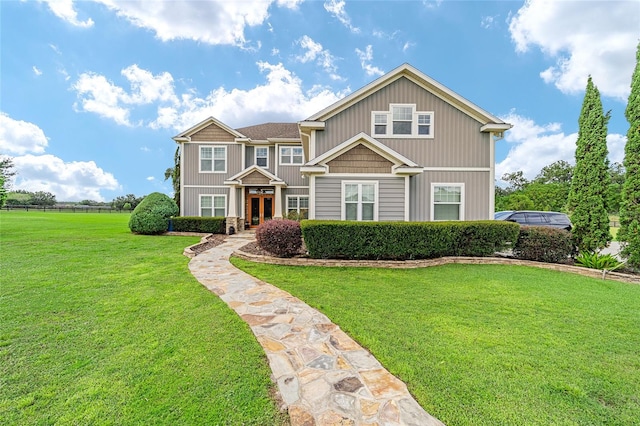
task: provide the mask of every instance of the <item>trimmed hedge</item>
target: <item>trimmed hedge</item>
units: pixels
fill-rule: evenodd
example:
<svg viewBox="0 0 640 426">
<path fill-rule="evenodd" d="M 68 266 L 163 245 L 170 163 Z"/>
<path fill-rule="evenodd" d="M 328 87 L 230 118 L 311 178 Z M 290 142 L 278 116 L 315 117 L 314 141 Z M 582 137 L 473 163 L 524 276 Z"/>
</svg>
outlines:
<svg viewBox="0 0 640 426">
<path fill-rule="evenodd" d="M 158 192 L 154 192 L 146 196 L 136 207 L 131 214 L 129 222 L 129 227 L 132 232 L 140 234 L 151 235 L 161 234 L 167 231 L 168 225 L 168 219 L 172 216 L 178 214 L 179 209 L 174 200 L 170 198 L 166 195 Z"/>
<path fill-rule="evenodd" d="M 296 221 L 288 219 L 274 219 L 262 223 L 256 230 L 256 240 L 258 245 L 263 249 L 279 257 L 291 257 L 299 253 L 302 243 L 302 239 L 300 223 Z"/>
<path fill-rule="evenodd" d="M 503 221 L 410 222 L 366 222 L 306 220 L 301 222 L 301 228 L 307 250 L 312 258 L 392 260 L 425 259 L 446 256 L 488 256 L 504 249 L 515 242 L 518 236 L 519 224 Z"/>
<path fill-rule="evenodd" d="M 518 238 L 513 248 L 513 254 L 516 259 L 528 260 L 551 263 L 557 263 L 566 262 L 569 257 L 574 254 L 575 248 L 572 241 L 572 237 L 571 233 L 565 230 L 556 228 L 537 226 L 522 226 L 520 230 Z"/>
<path fill-rule="evenodd" d="M 206 217 L 184 216 L 172 217 L 173 231 L 178 232 L 197 232 L 201 233 L 224 234 L 226 233 L 226 221 L 225 217 Z"/>
</svg>

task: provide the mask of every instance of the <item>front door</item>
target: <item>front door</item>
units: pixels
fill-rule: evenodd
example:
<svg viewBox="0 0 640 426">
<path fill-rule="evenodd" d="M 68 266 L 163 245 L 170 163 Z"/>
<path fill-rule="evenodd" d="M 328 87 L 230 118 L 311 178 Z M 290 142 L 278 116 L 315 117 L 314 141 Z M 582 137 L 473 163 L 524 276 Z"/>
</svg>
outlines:
<svg viewBox="0 0 640 426">
<path fill-rule="evenodd" d="M 251 228 L 256 227 L 267 220 L 271 220 L 273 216 L 273 206 L 274 194 L 250 194 L 248 197 L 249 223 Z"/>
</svg>

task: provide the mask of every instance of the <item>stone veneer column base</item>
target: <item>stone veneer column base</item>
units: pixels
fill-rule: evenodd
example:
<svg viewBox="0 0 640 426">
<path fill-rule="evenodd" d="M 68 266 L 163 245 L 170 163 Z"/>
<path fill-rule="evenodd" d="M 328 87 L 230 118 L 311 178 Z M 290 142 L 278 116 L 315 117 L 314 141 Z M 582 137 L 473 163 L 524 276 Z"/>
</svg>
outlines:
<svg viewBox="0 0 640 426">
<path fill-rule="evenodd" d="M 239 219 L 241 218 L 235 217 L 226 217 L 226 234 L 229 235 L 230 228 L 233 226 L 235 230 L 236 233 L 241 231 L 244 230 L 244 222 Z"/>
</svg>

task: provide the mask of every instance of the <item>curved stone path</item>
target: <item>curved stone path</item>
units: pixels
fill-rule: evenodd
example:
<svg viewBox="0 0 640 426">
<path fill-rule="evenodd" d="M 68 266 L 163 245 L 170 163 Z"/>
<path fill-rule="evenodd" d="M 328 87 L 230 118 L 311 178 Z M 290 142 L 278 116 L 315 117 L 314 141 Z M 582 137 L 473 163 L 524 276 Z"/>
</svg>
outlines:
<svg viewBox="0 0 640 426">
<path fill-rule="evenodd" d="M 265 351 L 281 396 L 288 409 L 292 426 L 335 425 L 405 425 L 434 426 L 443 424 L 423 410 L 408 392 L 405 384 L 391 374 L 367 351 L 360 346 L 325 316 L 288 293 L 238 270 L 229 261 L 230 254 L 255 238 L 252 234 L 237 234 L 227 238 L 225 242 L 194 257 L 189 264 L 190 271 L 201 283 L 227 303 L 250 327 Z"/>
</svg>

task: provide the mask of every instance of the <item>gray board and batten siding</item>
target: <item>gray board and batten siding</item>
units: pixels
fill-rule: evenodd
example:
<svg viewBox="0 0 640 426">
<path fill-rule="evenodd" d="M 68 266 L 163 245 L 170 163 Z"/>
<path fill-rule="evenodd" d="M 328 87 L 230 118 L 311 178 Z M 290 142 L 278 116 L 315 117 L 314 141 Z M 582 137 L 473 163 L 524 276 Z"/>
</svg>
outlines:
<svg viewBox="0 0 640 426">
<path fill-rule="evenodd" d="M 341 218 L 342 192 L 342 181 L 356 181 L 360 182 L 373 181 L 378 182 L 379 199 L 378 204 L 378 221 L 404 221 L 405 193 L 405 178 L 392 176 L 388 177 L 371 177 L 356 176 L 352 179 L 343 177 L 335 177 L 329 175 L 316 178 L 315 183 L 316 183 L 315 218 L 320 220 L 324 219 L 333 220 Z"/>
<path fill-rule="evenodd" d="M 490 167 L 490 152 L 489 148 L 490 138 L 488 133 L 481 133 L 481 123 L 406 78 L 402 77 L 326 120 L 324 130 L 316 132 L 316 156 L 327 151 L 361 132 L 371 135 L 390 148 L 424 167 Z M 388 111 L 391 103 L 398 104 L 416 104 L 416 111 L 434 111 L 433 138 L 383 138 L 371 134 L 371 111 Z"/>
</svg>

